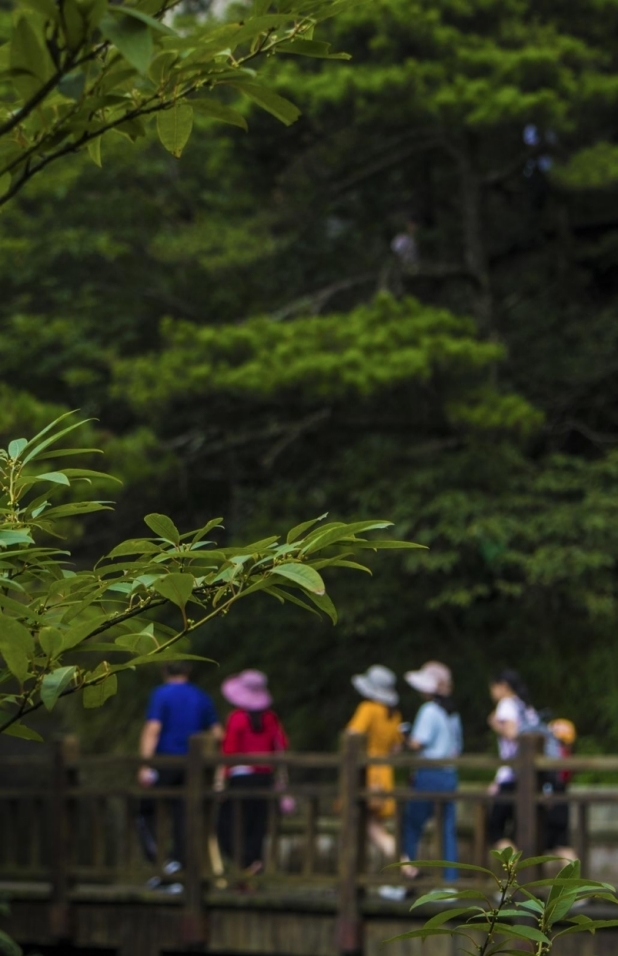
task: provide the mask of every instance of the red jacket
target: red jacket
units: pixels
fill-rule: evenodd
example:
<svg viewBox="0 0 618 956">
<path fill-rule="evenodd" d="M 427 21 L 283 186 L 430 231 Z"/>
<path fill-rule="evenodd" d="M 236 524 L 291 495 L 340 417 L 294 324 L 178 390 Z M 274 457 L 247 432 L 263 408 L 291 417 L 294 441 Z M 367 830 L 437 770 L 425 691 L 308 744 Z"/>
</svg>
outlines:
<svg viewBox="0 0 618 956">
<path fill-rule="evenodd" d="M 222 752 L 227 755 L 242 754 L 259 754 L 276 753 L 286 750 L 288 746 L 288 741 L 282 725 L 274 711 L 268 710 L 262 713 L 262 730 L 256 731 L 252 728 L 250 716 L 246 710 L 235 710 L 228 716 L 222 748 Z M 250 764 L 251 773 L 273 773 L 273 765 L 258 765 Z M 226 767 L 226 775 L 238 773 L 238 767 Z"/>
</svg>

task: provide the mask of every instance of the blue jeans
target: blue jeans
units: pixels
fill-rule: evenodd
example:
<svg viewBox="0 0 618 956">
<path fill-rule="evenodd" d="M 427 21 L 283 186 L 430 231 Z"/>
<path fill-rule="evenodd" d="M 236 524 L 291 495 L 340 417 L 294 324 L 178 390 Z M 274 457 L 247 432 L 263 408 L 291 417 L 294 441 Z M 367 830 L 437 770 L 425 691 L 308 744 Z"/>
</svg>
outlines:
<svg viewBox="0 0 618 956">
<path fill-rule="evenodd" d="M 416 800 L 406 803 L 403 825 L 403 850 L 410 860 L 418 859 L 418 847 L 424 826 L 434 814 L 434 803 L 429 800 Z M 416 792 L 456 792 L 458 782 L 456 771 L 444 768 L 421 768 L 416 772 L 413 788 Z M 442 858 L 448 861 L 457 862 L 456 810 L 454 802 L 444 802 L 443 807 L 443 831 Z M 458 871 L 453 868 L 444 868 L 444 878 L 450 881 L 457 879 Z"/>
</svg>

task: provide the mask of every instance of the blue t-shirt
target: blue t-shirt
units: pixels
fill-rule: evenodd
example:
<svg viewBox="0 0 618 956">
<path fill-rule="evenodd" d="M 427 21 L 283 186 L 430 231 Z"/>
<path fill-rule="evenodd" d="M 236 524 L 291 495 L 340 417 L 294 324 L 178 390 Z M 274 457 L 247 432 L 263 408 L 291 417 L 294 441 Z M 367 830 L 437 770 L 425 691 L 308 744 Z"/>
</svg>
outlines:
<svg viewBox="0 0 618 956">
<path fill-rule="evenodd" d="M 160 721 L 162 726 L 156 753 L 171 755 L 185 755 L 188 751 L 189 739 L 191 735 L 208 729 L 219 721 L 212 699 L 197 686 L 188 682 L 181 683 L 167 683 L 156 688 L 152 693 L 147 712 L 146 719 Z"/>
<path fill-rule="evenodd" d="M 420 707 L 410 736 L 422 745 L 421 755 L 425 758 L 436 760 L 459 756 L 463 748 L 461 721 L 458 714 L 454 713 L 449 715 L 440 705 L 433 701 L 429 701 Z"/>
</svg>

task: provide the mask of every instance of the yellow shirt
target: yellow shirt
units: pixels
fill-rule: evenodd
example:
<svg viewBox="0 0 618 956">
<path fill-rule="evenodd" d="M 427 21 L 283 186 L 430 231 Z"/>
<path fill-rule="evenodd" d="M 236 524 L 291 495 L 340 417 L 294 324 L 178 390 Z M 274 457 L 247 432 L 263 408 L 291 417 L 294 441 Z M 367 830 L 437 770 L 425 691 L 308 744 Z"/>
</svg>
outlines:
<svg viewBox="0 0 618 956">
<path fill-rule="evenodd" d="M 403 737 L 399 729 L 402 719 L 399 711 L 390 710 L 386 705 L 366 700 L 360 704 L 347 727 L 348 731 L 367 735 L 367 751 L 369 756 L 374 757 L 389 756 L 403 741 Z M 367 787 L 374 790 L 389 791 L 394 788 L 394 774 L 392 766 L 378 766 L 367 767 Z M 395 809 L 394 800 L 380 800 L 370 801 L 370 808 L 381 817 L 393 816 Z"/>
</svg>

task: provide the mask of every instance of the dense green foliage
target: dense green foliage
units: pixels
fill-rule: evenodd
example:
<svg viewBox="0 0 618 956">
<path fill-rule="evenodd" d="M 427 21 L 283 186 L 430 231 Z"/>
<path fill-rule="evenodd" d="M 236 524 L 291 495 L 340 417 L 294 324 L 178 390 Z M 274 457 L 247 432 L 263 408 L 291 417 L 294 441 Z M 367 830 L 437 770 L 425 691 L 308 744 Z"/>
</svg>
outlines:
<svg viewBox="0 0 618 956">
<path fill-rule="evenodd" d="M 181 164 L 147 139 L 108 142 L 100 171 L 80 156 L 33 183 L 0 217 L 0 373 L 4 383 L 0 428 L 6 434 L 38 425 L 59 408 L 79 407 L 101 419 L 98 436 L 123 483 L 115 519 L 92 517 L 79 549 L 108 548 L 114 536 L 138 534 L 142 511 L 164 511 L 188 528 L 225 513 L 228 541 L 256 539 L 323 510 L 342 521 L 377 512 L 394 517 L 397 535 L 430 544 L 430 551 L 382 557 L 370 589 L 353 580 L 334 580 L 340 621 L 337 631 L 256 597 L 259 608 L 216 623 L 198 651 L 222 661 L 222 672 L 253 664 L 267 669 L 297 745 L 331 745 L 354 704 L 349 675 L 378 660 L 401 671 L 438 655 L 453 666 L 470 746 L 485 745 L 486 677 L 497 665 L 518 665 L 529 678 L 537 705 L 575 719 L 589 747 L 618 745 L 617 672 L 618 450 L 617 319 L 618 196 L 616 0 L 590 0 L 575 6 L 556 0 L 489 0 L 481 6 L 457 0 L 377 0 L 344 13 L 321 28 L 325 40 L 353 55 L 352 65 L 291 58 L 258 65 L 267 85 L 300 105 L 303 116 L 287 130 L 243 102 L 238 109 L 251 120 L 251 136 L 199 114 Z M 107 746 L 113 720 L 138 721 L 146 687 L 91 729 L 98 745 Z M 401 232 L 412 238 L 418 253 L 405 263 L 389 247 Z"/>
</svg>

